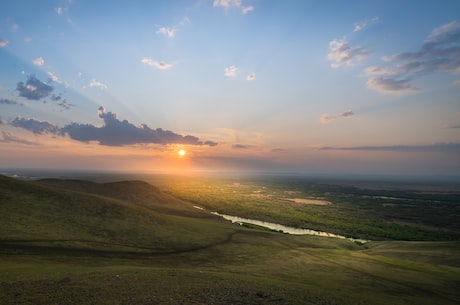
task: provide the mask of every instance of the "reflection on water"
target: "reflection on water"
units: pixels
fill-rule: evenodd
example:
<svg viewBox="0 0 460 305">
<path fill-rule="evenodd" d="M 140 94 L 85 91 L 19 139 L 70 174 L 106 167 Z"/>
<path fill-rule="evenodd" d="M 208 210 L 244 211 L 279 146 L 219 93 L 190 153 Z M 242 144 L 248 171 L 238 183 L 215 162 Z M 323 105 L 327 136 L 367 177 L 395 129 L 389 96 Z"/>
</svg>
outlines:
<svg viewBox="0 0 460 305">
<path fill-rule="evenodd" d="M 250 219 L 234 216 L 222 214 L 215 212 L 210 213 L 221 217 L 234 223 L 240 223 L 238 224 L 247 223 L 252 224 L 268 228 L 272 230 L 279 231 L 285 233 L 297 235 L 313 235 L 317 236 L 330 237 L 344 239 L 348 239 L 353 241 L 357 241 L 362 243 L 369 242 L 367 240 L 348 238 L 344 236 L 325 232 L 308 229 L 303 229 L 286 226 L 279 224 Z"/>
</svg>

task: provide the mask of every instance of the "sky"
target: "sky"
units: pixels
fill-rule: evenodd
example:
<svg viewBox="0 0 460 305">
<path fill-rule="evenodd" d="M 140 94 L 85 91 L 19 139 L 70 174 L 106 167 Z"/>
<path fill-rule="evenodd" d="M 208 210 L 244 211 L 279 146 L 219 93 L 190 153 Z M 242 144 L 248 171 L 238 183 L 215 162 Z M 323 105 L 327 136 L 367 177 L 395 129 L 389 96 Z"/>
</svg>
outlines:
<svg viewBox="0 0 460 305">
<path fill-rule="evenodd" d="M 88 0 L 26 1 L 0 1 L 0 168 L 33 168 L 154 172 L 225 171 L 367 174 L 460 175 L 460 2 L 456 0 L 309 1 L 239 0 L 126 1 Z"/>
</svg>

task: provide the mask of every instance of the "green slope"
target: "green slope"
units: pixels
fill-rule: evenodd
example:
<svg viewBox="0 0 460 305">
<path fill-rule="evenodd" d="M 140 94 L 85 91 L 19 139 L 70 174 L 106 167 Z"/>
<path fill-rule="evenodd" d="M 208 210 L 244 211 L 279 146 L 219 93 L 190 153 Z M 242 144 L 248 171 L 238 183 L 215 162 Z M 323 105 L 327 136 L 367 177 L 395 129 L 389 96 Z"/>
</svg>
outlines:
<svg viewBox="0 0 460 305">
<path fill-rule="evenodd" d="M 227 240 L 232 231 L 229 225 L 209 219 L 191 218 L 184 212 L 184 216 L 180 216 L 180 202 L 171 200 L 176 215 L 162 213 L 147 207 L 147 200 L 137 204 L 122 199 L 129 197 L 151 196 L 152 191 L 156 196 L 156 206 L 162 205 L 167 207 L 169 197 L 154 188 L 148 192 L 143 192 L 146 186 L 131 182 L 118 183 L 110 188 L 105 185 L 101 186 L 102 191 L 85 193 L 37 182 L 20 181 L 5 177 L 0 177 L 0 213 L 2 217 L 0 224 L 0 239 L 2 243 L 18 242 L 45 246 L 76 247 L 156 253 L 182 251 L 204 247 Z M 116 190 L 112 197 L 101 196 L 109 189 Z M 74 188 L 86 189 L 82 182 L 76 182 Z M 94 189 L 100 187 L 88 182 Z M 184 206 L 186 212 L 192 209 Z M 67 181 L 68 186 L 73 183 Z"/>
<path fill-rule="evenodd" d="M 458 304 L 460 279 L 460 244 L 456 242 L 419 242 L 387 241 L 373 242 L 360 246 L 348 240 L 309 236 L 297 236 L 247 229 L 213 218 L 186 202 L 181 201 L 144 182 L 128 181 L 105 184 L 74 180 L 22 181 L 0 176 L 0 304 L 44 305 L 55 304 L 93 304 L 104 305 L 127 304 L 145 305 L 160 304 L 242 304 L 329 305 L 333 304 L 402 305 Z"/>
</svg>

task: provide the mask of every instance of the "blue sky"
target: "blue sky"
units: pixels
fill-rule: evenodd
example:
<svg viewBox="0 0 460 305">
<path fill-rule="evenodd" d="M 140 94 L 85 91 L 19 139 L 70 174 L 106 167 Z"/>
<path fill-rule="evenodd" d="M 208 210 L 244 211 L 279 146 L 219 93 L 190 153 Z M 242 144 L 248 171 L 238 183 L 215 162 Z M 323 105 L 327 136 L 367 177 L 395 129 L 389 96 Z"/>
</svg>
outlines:
<svg viewBox="0 0 460 305">
<path fill-rule="evenodd" d="M 281 1 L 255 0 L 163 1 L 107 1 L 68 0 L 64 1 L 3 1 L 0 6 L 0 167 L 39 167 L 135 170 L 228 170 L 424 174 L 459 174 L 460 168 L 460 3 L 456 1 Z M 181 149 L 188 151 L 185 157 L 179 157 L 176 152 Z"/>
</svg>

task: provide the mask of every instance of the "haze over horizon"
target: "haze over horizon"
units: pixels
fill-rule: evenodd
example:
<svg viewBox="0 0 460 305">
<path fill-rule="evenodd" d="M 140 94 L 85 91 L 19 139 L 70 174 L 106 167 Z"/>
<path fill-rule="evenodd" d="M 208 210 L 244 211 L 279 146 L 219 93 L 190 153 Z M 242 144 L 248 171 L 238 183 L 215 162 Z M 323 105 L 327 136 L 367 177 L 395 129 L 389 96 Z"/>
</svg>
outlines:
<svg viewBox="0 0 460 305">
<path fill-rule="evenodd" d="M 171 170 L 175 171 L 214 170 L 325 173 L 459 175 L 460 169 L 460 2 L 454 0 L 438 1 L 271 1 L 264 0 L 126 1 L 58 0 L 54 1 L 17 0 L 0 2 L 0 168 L 32 168 L 142 171 Z"/>
</svg>

